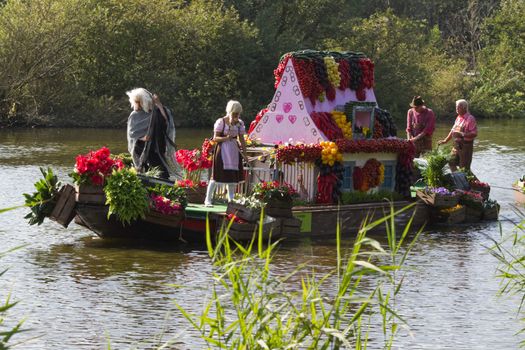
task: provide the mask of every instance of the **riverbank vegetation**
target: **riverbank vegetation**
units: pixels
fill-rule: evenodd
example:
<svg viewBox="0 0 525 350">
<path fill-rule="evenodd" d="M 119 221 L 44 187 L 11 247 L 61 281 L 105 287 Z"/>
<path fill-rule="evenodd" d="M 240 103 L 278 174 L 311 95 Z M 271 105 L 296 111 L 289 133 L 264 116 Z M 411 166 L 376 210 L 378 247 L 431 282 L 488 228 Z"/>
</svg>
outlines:
<svg viewBox="0 0 525 350">
<path fill-rule="evenodd" d="M 362 51 L 376 63 L 376 95 L 380 106 L 389 110 L 399 120 L 403 119 L 412 96 L 420 93 L 440 117 L 453 116 L 455 99 L 464 98 L 470 99 L 472 112 L 479 117 L 525 117 L 524 90 L 525 43 L 520 35 L 524 30 L 525 3 L 520 0 L 495 0 L 433 1 L 423 0 L 389 1 L 298 0 L 294 1 L 182 0 L 151 0 L 146 4 L 138 0 L 31 0 L 0 0 L 0 126 L 26 125 L 113 127 L 124 127 L 130 108 L 124 91 L 141 85 L 158 93 L 165 104 L 171 107 L 180 125 L 194 127 L 210 126 L 222 113 L 225 101 L 231 98 L 239 99 L 245 108 L 244 119 L 250 121 L 273 95 L 273 72 L 281 55 L 289 51 L 304 49 Z"/>
</svg>

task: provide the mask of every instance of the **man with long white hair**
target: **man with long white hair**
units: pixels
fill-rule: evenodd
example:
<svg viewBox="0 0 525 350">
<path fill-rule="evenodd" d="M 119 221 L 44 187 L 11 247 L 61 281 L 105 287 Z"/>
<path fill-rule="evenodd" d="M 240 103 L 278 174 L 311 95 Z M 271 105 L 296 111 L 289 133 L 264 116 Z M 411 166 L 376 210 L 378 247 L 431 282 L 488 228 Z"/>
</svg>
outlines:
<svg viewBox="0 0 525 350">
<path fill-rule="evenodd" d="M 169 169 L 173 167 L 170 154 L 169 153 L 173 154 L 175 146 L 175 130 L 173 118 L 171 111 L 161 104 L 159 97 L 155 94 L 152 94 L 144 88 L 137 88 L 127 92 L 130 104 L 133 110 L 128 118 L 127 131 L 128 150 L 132 157 L 135 168 L 140 171 L 145 171 L 155 168 L 160 169 L 160 178 L 169 178 Z"/>
</svg>

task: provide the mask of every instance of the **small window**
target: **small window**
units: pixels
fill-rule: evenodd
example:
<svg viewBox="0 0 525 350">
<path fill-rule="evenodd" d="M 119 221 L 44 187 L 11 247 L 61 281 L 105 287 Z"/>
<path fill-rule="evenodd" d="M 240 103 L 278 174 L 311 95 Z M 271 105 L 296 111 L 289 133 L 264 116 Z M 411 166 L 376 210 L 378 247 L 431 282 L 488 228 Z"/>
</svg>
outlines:
<svg viewBox="0 0 525 350">
<path fill-rule="evenodd" d="M 355 163 L 356 162 L 353 161 L 349 162 L 344 162 L 343 165 L 344 169 L 343 174 L 343 179 L 342 190 L 345 191 L 353 191 L 353 168 L 355 167 Z"/>
<path fill-rule="evenodd" d="M 393 191 L 395 186 L 395 179 L 396 161 L 390 161 L 392 160 L 388 161 L 382 161 L 383 164 L 385 169 L 384 174 L 384 180 L 380 187 L 382 189 Z"/>
<path fill-rule="evenodd" d="M 353 139 L 365 139 L 373 137 L 374 125 L 374 107 L 356 106 L 353 109 L 352 123 L 353 135 Z"/>
</svg>

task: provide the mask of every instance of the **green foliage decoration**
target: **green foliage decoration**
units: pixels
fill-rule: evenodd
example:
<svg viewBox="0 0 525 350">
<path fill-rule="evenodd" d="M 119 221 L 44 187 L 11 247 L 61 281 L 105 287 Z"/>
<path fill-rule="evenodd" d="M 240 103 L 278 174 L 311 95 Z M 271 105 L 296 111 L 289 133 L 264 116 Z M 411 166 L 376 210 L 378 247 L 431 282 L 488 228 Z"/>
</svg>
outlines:
<svg viewBox="0 0 525 350">
<path fill-rule="evenodd" d="M 135 169 L 124 168 L 120 170 L 114 170 L 111 176 L 107 178 L 106 184 L 104 190 L 107 199 L 105 203 L 109 205 L 108 217 L 114 213 L 118 220 L 124 224 L 128 224 L 137 219 L 141 218 L 145 218 L 145 215 L 149 209 L 149 203 L 147 195 L 147 191 L 138 177 Z"/>
<path fill-rule="evenodd" d="M 387 200 L 394 201 L 403 199 L 403 196 L 396 192 L 385 190 L 379 190 L 379 191 L 372 193 L 363 192 L 359 191 L 345 192 L 342 193 L 341 200 L 342 204 L 353 204 L 362 203 L 379 202 L 383 202 Z"/>
<path fill-rule="evenodd" d="M 55 196 L 57 195 L 60 184 L 57 177 L 53 172 L 51 168 L 43 169 L 45 168 L 40 168 L 43 178 L 38 180 L 34 185 L 37 191 L 31 194 L 24 193 L 25 201 L 26 206 L 30 207 L 31 211 L 24 217 L 29 220 L 30 225 L 38 224 L 39 225 L 43 223 L 44 219 L 50 215 L 56 204 Z"/>
<path fill-rule="evenodd" d="M 424 158 L 427 162 L 426 166 L 420 166 L 421 173 L 425 182 L 428 186 L 433 188 L 442 187 L 449 187 L 444 171 L 444 167 L 448 164 L 450 155 L 444 148 L 438 148 L 424 154 Z"/>
</svg>

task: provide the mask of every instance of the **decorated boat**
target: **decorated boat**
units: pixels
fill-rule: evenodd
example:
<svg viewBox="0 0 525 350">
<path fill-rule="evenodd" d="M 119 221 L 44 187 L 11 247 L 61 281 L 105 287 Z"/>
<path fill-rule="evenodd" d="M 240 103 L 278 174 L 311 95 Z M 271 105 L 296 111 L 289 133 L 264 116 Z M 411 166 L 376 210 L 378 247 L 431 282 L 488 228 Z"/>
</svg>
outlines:
<svg viewBox="0 0 525 350">
<path fill-rule="evenodd" d="M 275 92 L 267 108 L 261 110 L 251 124 L 246 140 L 248 144 L 249 163 L 245 165 L 245 181 L 239 184 L 234 204 L 223 202 L 211 208 L 203 207 L 207 168 L 211 165 L 211 141 L 205 139 L 200 149 L 177 151 L 173 158 L 183 167 L 184 178 L 173 183 L 138 174 L 117 157 L 110 157 L 109 150 L 99 150 L 78 158 L 73 178 L 76 186 L 62 190 L 54 189 L 56 208 L 50 217 L 66 226 L 76 215 L 76 222 L 87 227 L 101 237 L 125 237 L 203 241 L 208 231 L 213 235 L 226 229 L 235 240 L 250 240 L 259 234 L 266 238 L 316 237 L 354 236 L 364 223 L 372 223 L 368 228 L 381 231 L 393 227 L 419 229 L 429 221 L 455 223 L 464 221 L 468 207 L 471 218 L 483 213 L 488 195 L 471 189 L 484 183 L 473 183 L 469 193 L 463 193 L 463 202 L 474 202 L 468 206 L 447 201 L 434 184 L 425 184 L 414 199 L 410 196 L 415 150 L 413 143 L 397 137 L 397 129 L 389 112 L 379 107 L 374 92 L 374 64 L 361 53 L 306 50 L 288 53 L 282 57 L 275 71 Z"/>
</svg>

